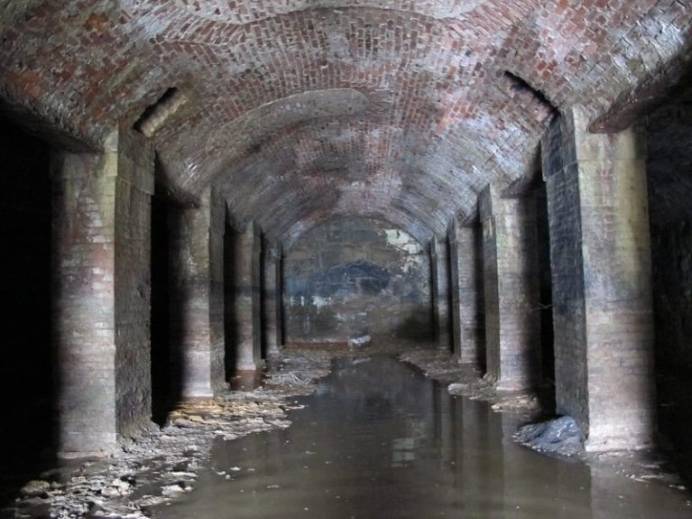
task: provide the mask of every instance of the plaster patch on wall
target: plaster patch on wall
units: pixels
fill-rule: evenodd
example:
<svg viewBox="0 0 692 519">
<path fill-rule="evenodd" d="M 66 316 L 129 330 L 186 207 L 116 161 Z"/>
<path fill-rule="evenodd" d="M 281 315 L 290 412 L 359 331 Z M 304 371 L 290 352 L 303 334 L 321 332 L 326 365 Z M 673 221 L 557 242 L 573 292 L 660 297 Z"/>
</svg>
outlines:
<svg viewBox="0 0 692 519">
<path fill-rule="evenodd" d="M 424 251 L 419 243 L 408 234 L 397 229 L 385 229 L 386 243 L 406 253 L 405 260 L 403 267 L 404 272 L 409 273 L 422 267 L 422 255 Z"/>
<path fill-rule="evenodd" d="M 410 254 L 420 254 L 422 251 L 421 246 L 408 234 L 396 229 L 386 229 L 385 231 L 387 243 L 391 245 L 399 248 Z"/>
</svg>

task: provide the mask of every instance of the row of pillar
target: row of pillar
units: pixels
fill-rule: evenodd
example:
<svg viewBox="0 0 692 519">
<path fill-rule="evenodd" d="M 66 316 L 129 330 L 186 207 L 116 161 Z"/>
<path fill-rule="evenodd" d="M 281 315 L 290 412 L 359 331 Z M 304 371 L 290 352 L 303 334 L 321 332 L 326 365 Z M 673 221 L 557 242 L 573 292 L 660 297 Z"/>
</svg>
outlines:
<svg viewBox="0 0 692 519">
<path fill-rule="evenodd" d="M 210 398 L 227 387 L 228 356 L 233 356 L 235 371 L 252 371 L 262 368 L 263 356 L 276 354 L 282 344 L 280 314 L 281 248 L 269 244 L 261 262 L 262 240 L 259 229 L 252 224 L 238 234 L 227 226 L 225 202 L 210 188 L 203 192 L 196 207 L 178 207 L 171 211 L 168 228 L 170 248 L 168 266 L 151 265 L 151 198 L 154 192 L 154 150 L 146 139 L 132 131 L 117 129 L 108 138 L 102 153 L 76 153 L 54 150 L 51 161 L 54 214 L 53 244 L 54 278 L 53 315 L 58 377 L 58 446 L 61 456 L 97 455 L 112 452 L 123 438 L 136 436 L 150 427 L 152 410 L 151 359 L 151 268 L 168 268 L 170 273 L 170 366 L 178 400 Z M 225 254 L 225 247 L 231 247 L 230 262 Z M 266 341 L 266 355 L 262 351 L 262 340 Z"/>
<path fill-rule="evenodd" d="M 644 136 L 634 127 L 618 134 L 592 134 L 587 131 L 588 117 L 579 107 L 571 108 L 553 123 L 542 142 L 542 166 L 547 198 L 553 314 L 556 406 L 558 414 L 573 416 L 586 436 L 586 448 L 592 451 L 645 446 L 652 441 L 654 430 L 654 389 L 652 295 Z M 454 222 L 447 236 L 435 238 L 431 244 L 432 286 L 437 345 L 442 350 L 453 351 L 461 363 L 479 367 L 500 391 L 519 391 L 537 387 L 542 382 L 539 246 L 537 239 L 537 197 L 532 195 L 505 197 L 489 185 L 480 196 L 478 220 Z"/>
<path fill-rule="evenodd" d="M 594 450 L 645 445 L 653 435 L 653 335 L 645 156 L 642 136 L 633 128 L 612 136 L 588 134 L 586 117 L 577 106 L 553 124 L 542 143 L 543 173 L 547 193 L 553 301 L 555 376 L 557 411 L 575 417 L 588 438 L 587 447 Z M 113 131 L 100 154 L 54 152 L 51 165 L 54 188 L 55 335 L 58 348 L 60 443 L 62 453 L 93 454 L 112 451 L 121 437 L 134 435 L 148 426 L 151 413 L 150 338 L 150 209 L 154 183 L 154 151 L 146 140 L 130 131 Z M 281 343 L 280 303 L 281 249 L 266 246 L 263 263 L 260 231 L 252 224 L 241 234 L 227 232 L 225 203 L 209 188 L 196 207 L 177 210 L 170 222 L 171 241 L 173 370 L 181 377 L 181 398 L 208 398 L 226 386 L 226 356 L 232 344 L 236 370 L 256 370 L 262 366 L 262 340 L 267 352 L 275 353 Z M 439 348 L 454 349 L 461 362 L 481 365 L 500 390 L 523 390 L 540 382 L 540 318 L 535 200 L 530 197 L 505 198 L 491 186 L 481 194 L 478 224 L 456 222 L 448 236 L 434 239 L 431 246 L 435 319 Z M 230 276 L 223 250 L 233 240 Z M 262 317 L 266 324 L 264 340 L 260 332 Z M 232 285 L 232 298 L 224 292 Z"/>
</svg>

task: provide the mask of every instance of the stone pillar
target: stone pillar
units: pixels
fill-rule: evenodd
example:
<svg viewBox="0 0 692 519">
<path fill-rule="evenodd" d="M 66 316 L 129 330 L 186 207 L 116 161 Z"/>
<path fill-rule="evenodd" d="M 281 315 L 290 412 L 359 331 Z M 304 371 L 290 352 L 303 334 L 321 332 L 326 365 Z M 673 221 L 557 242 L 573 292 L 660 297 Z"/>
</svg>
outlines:
<svg viewBox="0 0 692 519">
<path fill-rule="evenodd" d="M 651 442 L 654 426 L 654 397 L 653 336 L 650 249 L 644 138 L 635 128 L 611 135 L 588 134 L 586 114 L 576 106 L 554 123 L 543 140 L 543 174 L 547 190 L 551 256 L 555 350 L 556 397 L 558 412 L 575 417 L 587 438 L 587 449 L 594 451 L 615 448 L 635 448 Z"/>
<path fill-rule="evenodd" d="M 150 207 L 154 184 L 154 151 L 137 133 L 115 130 L 106 140 L 103 153 L 97 154 L 53 153 L 51 168 L 53 190 L 54 332 L 57 354 L 59 454 L 66 457 L 107 454 L 114 451 L 122 438 L 135 436 L 150 425 L 151 407 L 150 308 Z"/>
<path fill-rule="evenodd" d="M 467 364 L 480 368 L 485 365 L 485 350 L 483 336 L 483 303 L 481 233 L 478 225 L 474 223 L 463 223 L 456 220 L 450 230 L 449 243 L 450 243 L 452 322 L 453 335 L 452 339 L 454 353 L 461 364 Z"/>
<path fill-rule="evenodd" d="M 264 251 L 262 264 L 263 272 L 262 280 L 263 284 L 262 294 L 264 302 L 262 306 L 264 316 L 264 322 L 263 337 L 265 341 L 266 352 L 268 357 L 277 357 L 280 353 L 279 346 L 281 341 L 280 337 L 281 331 L 280 315 L 281 293 L 280 281 L 281 257 L 281 245 L 267 244 Z"/>
<path fill-rule="evenodd" d="M 172 238 L 171 271 L 175 284 L 173 297 L 171 297 L 171 320 L 173 348 L 172 371 L 178 380 L 172 381 L 178 386 L 177 391 L 179 399 L 211 398 L 225 387 L 224 350 L 224 292 L 223 247 L 225 223 L 225 206 L 223 200 L 209 187 L 202 195 L 197 207 L 186 207 L 173 214 L 169 223 Z"/>
<path fill-rule="evenodd" d="M 540 381 L 540 328 L 539 283 L 537 272 L 536 221 L 535 201 L 529 196 L 518 198 L 502 198 L 493 186 L 488 186 L 480 196 L 480 214 L 483 236 L 482 242 L 487 376 L 494 381 L 498 390 L 516 391 L 529 389 Z"/>
<path fill-rule="evenodd" d="M 261 304 L 260 300 L 261 238 L 255 223 L 250 223 L 244 231 L 236 236 L 233 253 L 234 265 L 234 278 L 233 309 L 235 329 L 235 351 L 236 371 L 242 372 L 255 371 L 263 367 L 261 344 Z"/>
<path fill-rule="evenodd" d="M 450 299 L 450 292 L 449 251 L 446 237 L 441 238 L 436 236 L 431 242 L 432 297 L 433 302 L 435 325 L 435 335 L 437 348 L 443 351 L 451 351 L 451 346 Z"/>
</svg>

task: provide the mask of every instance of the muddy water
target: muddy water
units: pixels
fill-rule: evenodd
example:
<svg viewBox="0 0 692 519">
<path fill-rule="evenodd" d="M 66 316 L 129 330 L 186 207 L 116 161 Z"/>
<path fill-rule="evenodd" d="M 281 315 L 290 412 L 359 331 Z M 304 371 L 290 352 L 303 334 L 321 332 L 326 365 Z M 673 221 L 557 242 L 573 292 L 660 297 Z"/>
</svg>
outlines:
<svg viewBox="0 0 692 519">
<path fill-rule="evenodd" d="M 644 484 L 578 463 L 549 458 L 515 445 L 509 437 L 516 427 L 516 418 L 492 413 L 487 405 L 449 396 L 446 390 L 394 359 L 379 358 L 364 362 L 341 361 L 332 375 L 321 383 L 316 394 L 303 400 L 308 406 L 291 414 L 294 425 L 287 430 L 258 434 L 231 442 L 218 441 L 213 448 L 211 467 L 202 472 L 194 491 L 170 506 L 156 510 L 156 517 L 170 519 L 280 518 L 503 518 L 672 518 L 692 516 L 684 494 L 657 484 Z"/>
</svg>

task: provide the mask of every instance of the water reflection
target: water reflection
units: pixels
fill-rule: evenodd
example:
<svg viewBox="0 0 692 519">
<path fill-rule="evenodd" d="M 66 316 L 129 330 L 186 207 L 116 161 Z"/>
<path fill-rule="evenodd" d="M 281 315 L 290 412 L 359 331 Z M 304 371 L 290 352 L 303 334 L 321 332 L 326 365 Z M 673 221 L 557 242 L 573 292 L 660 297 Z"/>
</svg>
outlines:
<svg viewBox="0 0 692 519">
<path fill-rule="evenodd" d="M 218 441 L 213 448 L 211 468 L 200 475 L 196 491 L 175 504 L 157 512 L 157 517 L 169 519 L 274 518 L 312 517 L 347 518 L 428 518 L 439 517 L 472 518 L 581 518 L 690 517 L 685 496 L 658 485 L 637 483 L 607 472 L 592 471 L 586 466 L 545 457 L 513 444 L 510 437 L 517 424 L 512 416 L 492 413 L 487 405 L 454 397 L 406 366 L 385 357 L 362 363 L 341 362 L 333 374 L 321 384 L 318 393 L 306 399 L 310 406 L 293 414 L 294 425 L 288 430 L 259 434 L 231 442 Z"/>
</svg>

